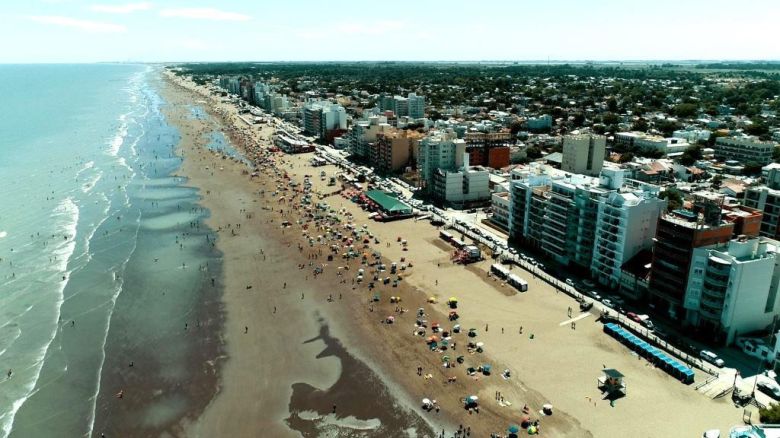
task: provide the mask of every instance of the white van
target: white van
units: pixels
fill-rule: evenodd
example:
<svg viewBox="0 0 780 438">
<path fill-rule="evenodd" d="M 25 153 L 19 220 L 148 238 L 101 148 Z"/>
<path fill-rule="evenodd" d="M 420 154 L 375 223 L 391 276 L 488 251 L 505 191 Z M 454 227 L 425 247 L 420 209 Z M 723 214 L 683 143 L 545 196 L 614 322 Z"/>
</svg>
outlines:
<svg viewBox="0 0 780 438">
<path fill-rule="evenodd" d="M 718 357 L 718 355 L 708 350 L 702 350 L 699 354 L 700 358 L 705 361 L 715 365 L 722 368 L 726 364 L 722 359 Z"/>
</svg>

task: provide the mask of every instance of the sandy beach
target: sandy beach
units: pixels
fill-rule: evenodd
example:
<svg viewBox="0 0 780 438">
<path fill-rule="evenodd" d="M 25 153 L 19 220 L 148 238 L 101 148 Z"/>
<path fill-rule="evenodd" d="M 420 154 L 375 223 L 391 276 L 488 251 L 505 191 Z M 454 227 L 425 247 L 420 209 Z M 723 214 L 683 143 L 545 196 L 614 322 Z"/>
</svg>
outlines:
<svg viewBox="0 0 780 438">
<path fill-rule="evenodd" d="M 335 166 L 313 168 L 308 164 L 311 154 L 292 156 L 264 153 L 273 127 L 250 127 L 237 117 L 236 110 L 208 95 L 204 89 L 171 77 L 164 91 L 166 118 L 181 131 L 182 176 L 201 191 L 201 204 L 212 212 L 207 222 L 217 235 L 216 246 L 223 255 L 223 287 L 225 359 L 220 363 L 219 392 L 202 414 L 183 427 L 186 436 L 438 436 L 443 430 L 452 437 L 461 426 L 476 437 L 505 432 L 508 425 L 520 423 L 525 405 L 530 419 L 539 421 L 543 436 L 653 437 L 696 436 L 711 428 L 725 429 L 741 421 L 741 412 L 726 400 L 712 400 L 658 370 L 603 333 L 596 315 L 567 314 L 576 302 L 519 268 L 513 268 L 530 283 L 528 293 L 517 294 L 501 281 L 487 275 L 490 260 L 465 267 L 451 262 L 451 249 L 427 221 L 371 222 L 360 208 L 317 177 L 321 171 L 334 176 Z M 410 263 L 397 287 L 381 284 L 369 292 L 366 282 L 354 282 L 359 269 L 371 270 L 360 258 L 342 259 L 343 246 L 338 248 L 332 261 L 325 259 L 335 241 L 308 239 L 334 231 L 312 218 L 312 211 L 302 208 L 300 185 L 306 175 L 312 175 L 311 206 L 323 201 L 337 212 L 339 227 L 350 222 L 374 235 L 365 246 L 355 242 L 362 253 L 380 252 L 383 263 Z M 448 331 L 452 325 L 445 302 L 450 295 L 458 298 L 459 325 L 476 329 L 476 340 L 484 343 L 484 353 L 468 351 L 466 333 L 453 334 L 449 352 L 431 351 L 422 337 L 414 335 L 417 308 L 422 308 L 428 326 L 437 321 Z M 223 130 L 244 154 L 259 165 L 256 178 L 244 164 L 206 149 L 209 132 Z M 604 367 L 618 369 L 625 375 L 628 395 L 611 406 L 595 385 Z M 492 364 L 493 374 L 469 376 L 465 368 Z M 464 409 L 462 398 L 479 395 L 479 413 Z M 441 410 L 427 412 L 419 408 L 421 398 L 435 399 Z M 464 356 L 464 363 L 445 369 L 443 355 Z M 203 106 L 210 117 L 192 118 L 191 105 Z M 551 417 L 539 413 L 545 402 L 555 406 Z M 505 380 L 499 373 L 510 369 L 511 377 Z M 390 303 L 390 296 L 402 297 L 400 303 Z M 398 241 L 399 237 L 409 242 L 407 249 Z M 577 316 L 576 330 L 569 322 Z"/>
</svg>

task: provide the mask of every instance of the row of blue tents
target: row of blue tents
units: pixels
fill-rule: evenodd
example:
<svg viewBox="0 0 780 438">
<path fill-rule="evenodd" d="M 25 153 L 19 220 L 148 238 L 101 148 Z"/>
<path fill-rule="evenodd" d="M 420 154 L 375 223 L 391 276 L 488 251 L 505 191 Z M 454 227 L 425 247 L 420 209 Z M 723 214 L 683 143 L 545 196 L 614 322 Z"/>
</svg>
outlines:
<svg viewBox="0 0 780 438">
<path fill-rule="evenodd" d="M 615 323 L 608 323 L 604 325 L 604 331 L 618 340 L 632 350 L 644 358 L 652 362 L 658 367 L 687 384 L 693 383 L 694 379 L 694 372 L 688 367 L 666 354 L 661 350 L 651 345 Z"/>
</svg>

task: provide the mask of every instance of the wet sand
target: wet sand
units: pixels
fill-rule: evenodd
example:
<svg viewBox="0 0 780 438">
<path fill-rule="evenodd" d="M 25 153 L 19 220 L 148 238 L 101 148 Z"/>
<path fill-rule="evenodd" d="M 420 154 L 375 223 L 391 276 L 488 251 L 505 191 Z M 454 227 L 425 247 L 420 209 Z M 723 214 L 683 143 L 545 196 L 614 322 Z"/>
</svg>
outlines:
<svg viewBox="0 0 780 438">
<path fill-rule="evenodd" d="M 227 318 L 224 334 L 227 358 L 221 371 L 220 392 L 198 421 L 187 426 L 186 436 L 254 436 L 261 430 L 269 436 L 300 436 L 299 432 L 324 427 L 337 428 L 344 437 L 359 432 L 384 436 L 385 430 L 417 429 L 419 436 L 433 436 L 418 416 L 394 400 L 373 371 L 341 348 L 332 336 L 318 337 L 323 323 L 334 326 L 334 317 L 321 309 L 324 302 L 321 286 L 294 270 L 300 256 L 292 244 L 293 239 L 279 231 L 278 216 L 262 208 L 255 183 L 249 183 L 243 164 L 221 158 L 205 148 L 205 134 L 220 127 L 207 120 L 195 120 L 190 117 L 188 96 L 170 92 L 164 94 L 170 105 L 165 111 L 170 121 L 178 125 L 182 134 L 182 152 L 185 157 L 182 173 L 188 177 L 193 185 L 201 188 L 202 203 L 213 212 L 208 224 L 218 232 L 217 246 L 224 255 L 224 299 Z M 301 419 L 300 412 L 331 412 L 333 403 L 339 406 L 336 425 Z M 292 397 L 308 386 L 324 392 L 329 400 L 324 406 L 312 407 L 310 397 Z M 378 403 L 384 407 L 372 416 L 362 409 L 351 409 Z M 353 372 L 363 380 L 357 386 L 349 377 Z M 323 350 L 334 351 L 335 355 L 321 356 Z M 362 421 L 368 421 L 371 426 L 367 431 Z M 353 416 L 357 423 L 345 421 Z M 302 300 L 301 293 L 311 298 Z"/>
<path fill-rule="evenodd" d="M 369 223 L 363 211 L 315 176 L 322 170 L 333 176 L 336 167 L 313 168 L 305 164 L 312 154 L 293 156 L 274 155 L 275 165 L 263 167 L 258 178 L 251 178 L 243 165 L 223 159 L 197 145 L 204 133 L 221 125 L 197 127 L 183 115 L 179 123 L 192 133 L 182 145 L 185 158 L 183 173 L 205 193 L 203 201 L 214 213 L 210 223 L 215 229 L 223 227 L 217 247 L 225 254 L 225 284 L 227 360 L 221 375 L 221 390 L 202 417 L 189 429 L 192 436 L 251 436 L 261 430 L 272 436 L 298 436 L 289 427 L 313 434 L 309 418 L 325 418 L 335 401 L 325 401 L 339 392 L 338 387 L 345 377 L 342 360 L 329 356 L 317 358 L 329 345 L 321 338 L 308 343 L 321 331 L 320 316 L 350 355 L 374 371 L 402 410 L 408 409 L 450 435 L 459 425 L 470 426 L 473 436 L 487 436 L 519 421 L 522 406 L 528 405 L 532 418 L 540 418 L 545 436 L 695 436 L 711 426 L 723 429 L 740 421 L 740 412 L 724 400 L 712 401 L 651 366 L 602 333 L 594 315 L 585 315 L 574 330 L 569 328 L 567 310 L 574 302 L 531 274 L 515 268 L 530 284 L 529 293 L 516 294 L 505 283 L 487 277 L 488 261 L 465 268 L 450 261 L 450 252 L 437 241 L 437 231 L 426 222 Z M 366 223 L 382 243 L 370 246 L 388 263 L 405 257 L 414 263 L 397 287 L 378 286 L 379 302 L 369 303 L 374 292 L 341 279 L 352 279 L 360 263 L 337 260 L 328 265 L 315 282 L 310 267 L 298 270 L 295 265 L 309 263 L 318 253 L 302 238 L 301 211 L 271 196 L 271 192 L 287 186 L 281 172 L 300 182 L 306 174 L 314 175 L 314 203 L 323 201 L 354 215 L 356 224 Z M 428 321 L 438 321 L 449 327 L 443 300 L 452 295 L 460 297 L 461 326 L 478 328 L 478 340 L 486 342 L 486 353 L 465 353 L 463 335 L 453 337 L 467 361 L 455 368 L 442 368 L 441 353 L 430 351 L 420 337 L 412 335 L 416 308 L 423 308 Z M 247 128 L 225 104 L 208 100 L 235 144 L 247 145 L 269 136 L 268 128 Z M 628 375 L 629 395 L 612 407 L 601 397 L 595 383 L 605 364 Z M 187 103 L 201 98 L 177 89 L 169 100 L 183 106 L 176 111 L 184 115 Z M 480 414 L 464 411 L 461 398 L 475 393 L 482 400 Z M 463 367 L 493 364 L 492 376 L 468 377 Z M 425 413 L 417 406 L 422 397 L 439 400 L 440 413 Z M 361 390 L 362 381 L 354 381 L 352 399 L 375 397 Z M 358 412 L 352 431 L 375 424 Z M 543 403 L 553 403 L 556 413 L 548 418 L 538 413 Z M 399 305 L 388 302 L 391 295 L 403 297 L 401 306 L 412 312 L 397 313 Z M 337 276 L 335 266 L 350 265 L 350 276 Z M 411 243 L 408 252 L 396 241 L 400 235 Z M 498 374 L 507 367 L 514 377 L 505 381 Z M 390 314 L 397 319 L 393 325 L 380 323 Z M 236 236 L 227 225 L 243 224 Z M 351 413 L 338 410 L 336 418 L 348 418 Z M 279 227 L 282 219 L 292 222 L 291 228 Z M 417 367 L 422 367 L 429 380 L 416 374 Z M 426 302 L 429 295 L 439 298 L 436 304 Z M 495 399 L 498 391 L 510 405 Z M 458 377 L 454 383 L 447 383 L 449 377 Z"/>
</svg>

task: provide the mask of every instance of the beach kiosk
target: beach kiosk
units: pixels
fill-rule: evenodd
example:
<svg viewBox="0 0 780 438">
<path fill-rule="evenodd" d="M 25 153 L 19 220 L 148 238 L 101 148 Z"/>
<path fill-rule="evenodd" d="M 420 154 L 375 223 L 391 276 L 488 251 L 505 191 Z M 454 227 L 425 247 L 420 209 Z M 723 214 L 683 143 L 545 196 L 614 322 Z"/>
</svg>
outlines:
<svg viewBox="0 0 780 438">
<path fill-rule="evenodd" d="M 617 370 L 613 369 L 603 369 L 603 375 L 598 378 L 598 388 L 610 399 L 620 398 L 626 396 L 626 383 L 623 381 L 624 375 Z"/>
</svg>

